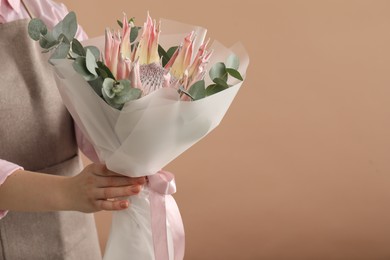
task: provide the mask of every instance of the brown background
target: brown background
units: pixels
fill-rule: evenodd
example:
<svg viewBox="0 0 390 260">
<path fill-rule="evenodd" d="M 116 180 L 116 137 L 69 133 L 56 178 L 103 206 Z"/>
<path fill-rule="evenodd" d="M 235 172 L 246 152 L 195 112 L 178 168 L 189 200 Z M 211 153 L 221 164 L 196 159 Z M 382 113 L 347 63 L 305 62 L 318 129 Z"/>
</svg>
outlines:
<svg viewBox="0 0 390 260">
<path fill-rule="evenodd" d="M 114 27 L 116 18 L 120 18 L 123 11 L 143 22 L 148 9 L 154 18 L 163 17 L 209 28 L 209 35 L 228 46 L 239 40 L 246 46 L 251 58 L 250 68 L 244 85 L 221 125 L 206 138 L 165 168 L 177 175 L 178 191 L 176 198 L 183 216 L 187 235 L 186 259 L 216 260 L 245 259 L 390 259 L 390 159 L 390 1 L 287 1 L 228 1 L 129 1 L 63 0 L 67 6 L 78 13 L 79 21 L 90 36 L 101 35 L 106 26 Z M 109 213 L 100 213 L 96 215 L 102 245 L 104 245 L 109 224 Z"/>
</svg>

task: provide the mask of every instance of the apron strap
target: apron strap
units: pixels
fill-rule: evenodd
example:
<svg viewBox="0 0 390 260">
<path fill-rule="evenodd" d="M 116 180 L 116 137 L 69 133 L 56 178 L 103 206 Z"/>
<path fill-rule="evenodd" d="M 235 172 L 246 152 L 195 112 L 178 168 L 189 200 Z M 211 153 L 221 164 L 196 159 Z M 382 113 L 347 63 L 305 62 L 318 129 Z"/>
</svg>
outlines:
<svg viewBox="0 0 390 260">
<path fill-rule="evenodd" d="M 21 0 L 21 2 L 26 10 L 30 18 L 32 19 L 36 16 L 34 16 L 32 11 L 31 13 L 31 10 L 24 0 Z"/>
</svg>

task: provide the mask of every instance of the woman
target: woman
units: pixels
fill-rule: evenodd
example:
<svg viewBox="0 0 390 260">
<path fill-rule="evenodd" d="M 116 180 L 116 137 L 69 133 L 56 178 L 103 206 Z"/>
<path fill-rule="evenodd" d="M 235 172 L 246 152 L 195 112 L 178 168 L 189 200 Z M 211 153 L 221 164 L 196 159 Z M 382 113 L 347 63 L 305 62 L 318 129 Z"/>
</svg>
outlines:
<svg viewBox="0 0 390 260">
<path fill-rule="evenodd" d="M 95 260 L 101 258 L 94 222 L 92 214 L 84 214 L 104 210 L 119 210 L 127 208 L 129 204 L 125 197 L 137 194 L 145 182 L 145 178 L 131 178 L 122 176 L 110 171 L 103 165 L 95 163 L 82 169 L 77 152 L 77 146 L 93 161 L 98 161 L 93 149 L 74 126 L 72 120 L 61 101 L 47 59 L 41 54 L 39 46 L 27 36 L 27 25 L 30 17 L 39 17 L 49 25 L 54 25 L 68 13 L 66 7 L 48 0 L 0 0 L 0 143 L 0 209 L 11 211 L 1 211 L 0 230 L 0 259 L 72 259 Z M 81 40 L 87 38 L 80 28 L 77 36 Z"/>
</svg>

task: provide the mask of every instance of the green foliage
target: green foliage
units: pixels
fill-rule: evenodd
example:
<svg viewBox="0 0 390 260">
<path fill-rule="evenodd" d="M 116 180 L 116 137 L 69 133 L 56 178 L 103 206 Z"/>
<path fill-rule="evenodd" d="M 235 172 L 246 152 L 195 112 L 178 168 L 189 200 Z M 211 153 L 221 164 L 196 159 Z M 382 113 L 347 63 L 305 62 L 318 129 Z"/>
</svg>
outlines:
<svg viewBox="0 0 390 260">
<path fill-rule="evenodd" d="M 75 38 L 72 41 L 71 48 L 73 53 L 77 54 L 79 56 L 86 56 L 86 51 L 83 47 L 81 43 Z"/>
<path fill-rule="evenodd" d="M 226 70 L 229 75 L 233 77 L 242 81 L 243 79 L 241 75 L 238 70 L 231 68 L 227 68 Z"/>
<path fill-rule="evenodd" d="M 142 94 L 142 92 L 140 89 L 131 87 L 131 83 L 128 79 L 116 81 L 110 78 L 105 78 L 102 87 L 102 94 L 105 101 L 111 106 L 117 109 L 121 109 L 126 102 L 140 98 Z"/>
<path fill-rule="evenodd" d="M 215 64 L 214 64 L 210 70 L 209 73 L 209 75 L 212 81 L 213 80 L 216 78 L 219 78 L 225 81 L 227 81 L 227 76 L 226 67 L 224 63 L 223 62 L 219 62 Z"/>
<path fill-rule="evenodd" d="M 192 100 L 198 100 L 203 98 L 206 96 L 205 81 L 203 80 L 201 80 L 196 82 L 189 88 L 188 92 L 192 98 Z"/>
<path fill-rule="evenodd" d="M 87 50 L 88 50 L 92 53 L 96 60 L 99 60 L 100 58 L 100 50 L 95 46 L 88 46 L 84 47 L 84 49 L 87 54 Z"/>
<path fill-rule="evenodd" d="M 95 56 L 93 54 L 90 49 L 87 49 L 86 52 L 86 66 L 88 71 L 93 75 L 97 76 L 96 68 L 98 68 L 98 66 L 96 62 Z"/>
<path fill-rule="evenodd" d="M 52 34 L 50 33 L 45 34 L 47 35 L 41 36 L 40 35 L 39 43 L 42 48 L 45 49 L 47 49 L 43 51 L 46 52 L 47 52 L 56 47 L 59 43 L 59 41 L 53 38 Z"/>
<path fill-rule="evenodd" d="M 48 30 L 47 29 L 46 25 L 44 24 L 42 20 L 35 18 L 34 18 L 29 22 L 28 27 L 28 33 L 31 38 L 36 41 L 38 41 L 39 40 L 41 35 L 46 35 Z"/>
<path fill-rule="evenodd" d="M 70 12 L 65 16 L 63 20 L 58 23 L 53 29 L 52 31 L 49 31 L 43 21 L 39 19 L 35 18 L 30 21 L 28 27 L 28 33 L 31 38 L 36 41 L 39 41 L 40 46 L 44 49 L 43 52 L 54 51 L 50 59 L 59 59 L 66 58 L 69 54 L 71 47 L 71 43 L 77 31 L 77 21 L 76 16 L 74 12 Z"/>
<path fill-rule="evenodd" d="M 108 77 L 115 80 L 115 78 L 112 73 L 106 65 L 101 61 L 97 61 L 97 65 L 98 65 L 97 71 L 99 75 L 100 76 L 104 79 Z"/>
<path fill-rule="evenodd" d="M 62 33 L 67 39 L 72 39 L 75 37 L 77 30 L 77 25 L 78 27 L 76 15 L 74 12 L 69 12 L 64 18 L 64 19 L 57 24 L 53 29 L 53 34 L 54 38 L 58 38 Z"/>
<path fill-rule="evenodd" d="M 94 91 L 106 101 L 110 105 L 117 109 L 121 109 L 125 103 L 131 100 L 138 99 L 142 94 L 141 89 L 132 88 L 129 80 L 121 80 L 117 81 L 110 70 L 100 59 L 100 52 L 98 48 L 94 46 L 88 46 L 84 47 L 75 37 L 77 29 L 77 22 L 76 15 L 71 11 L 67 16 L 54 27 L 52 31 L 48 31 L 46 26 L 42 20 L 38 19 L 32 19 L 28 26 L 28 31 L 29 35 L 33 40 L 38 41 L 44 52 L 54 51 L 49 59 L 70 59 L 74 60 L 72 65 L 75 71 L 84 77 Z M 140 27 L 132 27 L 132 33 L 133 41 L 137 38 Z M 134 22 L 132 18 L 129 22 Z"/>
<path fill-rule="evenodd" d="M 206 96 L 209 96 L 224 90 L 228 88 L 217 84 L 212 84 L 208 86 L 206 90 Z"/>
<path fill-rule="evenodd" d="M 221 86 L 225 88 L 228 88 L 229 86 L 225 80 L 221 78 L 214 78 L 213 81 L 215 84 Z"/>
<path fill-rule="evenodd" d="M 229 75 L 234 78 L 242 81 L 243 79 L 239 71 L 238 72 L 239 64 L 239 58 L 234 54 L 232 54 L 227 58 L 226 63 L 219 62 L 213 65 L 209 72 L 209 75 L 213 83 L 206 88 L 206 96 L 209 96 L 224 90 L 231 86 L 227 83 Z"/>
<path fill-rule="evenodd" d="M 86 57 L 78 56 L 73 63 L 73 67 L 77 73 L 78 72 L 81 76 L 83 76 L 85 80 L 90 81 L 96 79 L 96 76 L 89 71 L 87 67 Z"/>
<path fill-rule="evenodd" d="M 58 45 L 53 53 L 50 58 L 51 59 L 62 59 L 66 58 L 69 52 L 70 48 L 70 44 L 65 42 L 63 42 Z"/>
<path fill-rule="evenodd" d="M 226 61 L 226 67 L 229 68 L 236 70 L 238 70 L 240 64 L 239 59 L 235 54 L 231 54 L 231 56 L 230 54 Z"/>
<path fill-rule="evenodd" d="M 165 67 L 165 66 L 169 61 L 172 57 L 178 48 L 178 46 L 174 46 L 168 49 L 168 51 L 165 51 L 163 47 L 160 45 L 158 45 L 158 50 L 159 56 L 162 61 L 162 66 Z"/>
<path fill-rule="evenodd" d="M 227 83 L 229 75 L 239 80 L 243 80 L 242 76 L 237 70 L 239 66 L 239 60 L 236 55 L 232 54 L 227 59 L 226 63 L 220 62 L 213 65 L 209 72 L 210 79 L 214 82 L 205 88 L 205 81 L 203 80 L 198 81 L 191 85 L 188 89 L 188 91 L 182 87 L 179 88 L 179 92 L 181 95 L 184 94 L 191 98 L 192 102 L 217 93 L 226 89 L 231 86 Z M 162 57 L 164 57 L 164 53 L 165 51 L 161 48 L 160 52 Z"/>
<path fill-rule="evenodd" d="M 103 97 L 102 95 L 102 91 L 103 79 L 102 77 L 96 77 L 98 78 L 88 81 L 89 84 L 96 93 L 98 96 Z"/>
<path fill-rule="evenodd" d="M 128 21 L 129 25 L 130 23 L 134 23 L 135 21 L 135 17 L 133 17 L 129 19 Z M 118 25 L 122 28 L 123 28 L 123 24 L 122 21 L 118 20 L 117 21 Z"/>
</svg>

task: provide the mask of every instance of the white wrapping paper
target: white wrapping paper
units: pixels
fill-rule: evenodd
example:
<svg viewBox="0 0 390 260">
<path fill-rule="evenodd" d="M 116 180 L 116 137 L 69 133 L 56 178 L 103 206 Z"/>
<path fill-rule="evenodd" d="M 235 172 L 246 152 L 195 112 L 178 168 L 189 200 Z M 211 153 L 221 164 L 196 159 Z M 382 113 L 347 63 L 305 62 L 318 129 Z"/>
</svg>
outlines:
<svg viewBox="0 0 390 260">
<path fill-rule="evenodd" d="M 73 70 L 71 62 L 67 60 L 60 60 L 55 63 L 55 74 L 59 90 L 65 104 L 78 126 L 93 145 L 101 162 L 106 164 L 110 170 L 133 177 L 153 175 L 178 156 L 205 136 L 219 124 L 240 88 L 242 82 L 230 82 L 236 84 L 228 89 L 203 99 L 192 102 L 179 100 L 179 96 L 176 90 L 169 88 L 163 88 L 137 100 L 129 102 L 119 111 L 109 106 L 99 97 L 95 93 L 85 80 Z M 154 255 L 150 213 L 149 190 L 146 185 L 139 195 L 130 197 L 131 205 L 126 211 L 114 212 L 110 235 L 104 256 L 104 260 L 155 260 Z M 180 44 L 186 35 L 194 29 L 198 37 L 194 47 L 199 47 L 205 36 L 206 30 L 202 28 L 187 25 L 163 19 L 160 44 L 165 47 Z M 239 44 L 229 50 L 219 43 L 215 43 L 210 47 L 215 50 L 209 65 L 220 61 L 224 62 L 233 51 L 240 59 L 240 72 L 244 77 L 249 61 L 246 52 Z M 170 225 L 176 223 L 167 223 L 169 259 L 175 259 L 170 230 Z M 82 44 L 98 46 L 102 50 L 105 38 L 99 37 Z"/>
</svg>

